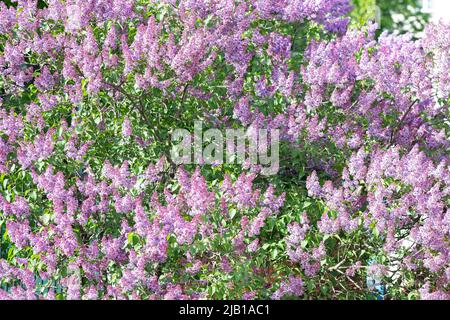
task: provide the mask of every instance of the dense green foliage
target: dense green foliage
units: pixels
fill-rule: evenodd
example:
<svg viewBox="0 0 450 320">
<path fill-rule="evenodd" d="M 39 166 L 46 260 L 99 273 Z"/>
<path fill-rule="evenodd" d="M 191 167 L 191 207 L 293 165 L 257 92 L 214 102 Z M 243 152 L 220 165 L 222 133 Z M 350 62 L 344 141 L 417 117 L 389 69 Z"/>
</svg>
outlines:
<svg viewBox="0 0 450 320">
<path fill-rule="evenodd" d="M 351 15 L 355 24 L 364 25 L 368 20 L 377 21 L 380 25 L 381 31 L 386 30 L 392 32 L 397 32 L 401 33 L 410 32 L 416 33 L 422 31 L 429 19 L 429 14 L 422 11 L 422 5 L 420 0 L 352 0 L 352 2 L 354 9 Z"/>
</svg>

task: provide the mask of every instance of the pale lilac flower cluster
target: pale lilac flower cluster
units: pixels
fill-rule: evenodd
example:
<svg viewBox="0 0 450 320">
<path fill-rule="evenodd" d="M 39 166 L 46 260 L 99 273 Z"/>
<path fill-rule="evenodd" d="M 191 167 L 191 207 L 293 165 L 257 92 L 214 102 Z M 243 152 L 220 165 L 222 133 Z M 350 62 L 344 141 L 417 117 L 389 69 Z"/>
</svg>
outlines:
<svg viewBox="0 0 450 320">
<path fill-rule="evenodd" d="M 303 282 L 301 278 L 299 277 L 290 276 L 288 281 L 286 281 L 282 282 L 280 286 L 276 292 L 272 295 L 272 299 L 277 300 L 279 300 L 285 296 L 301 296 L 303 293 Z"/>
<path fill-rule="evenodd" d="M 62 280 L 61 285 L 67 289 L 67 299 L 125 298 L 132 294 L 132 298 L 139 298 L 133 292 L 143 286 L 156 298 L 172 299 L 177 298 L 195 298 L 198 293 L 185 294 L 181 286 L 153 278 L 153 272 L 148 269 L 149 263 L 155 266 L 167 264 L 169 251 L 174 247 L 184 248 L 186 256 L 192 261 L 192 265 L 185 270 L 186 274 L 194 276 L 205 264 L 210 267 L 216 265 L 213 260 L 205 261 L 201 259 L 202 255 L 215 253 L 207 246 L 217 235 L 211 231 L 223 227 L 209 218 L 216 210 L 220 210 L 221 204 L 231 208 L 243 203 L 248 210 L 260 206 L 269 213 L 275 214 L 283 203 L 284 196 L 275 196 L 272 186 L 261 196 L 260 190 L 253 190 L 252 179 L 244 174 L 234 185 L 226 178 L 234 198 L 227 198 L 224 194 L 222 200 L 216 199 L 221 194 L 209 191 L 204 179 L 199 170 L 190 175 L 180 167 L 177 174 L 182 189 L 177 193 L 167 189 L 159 196 L 155 193 L 151 199 L 144 199 L 144 195 L 135 198 L 129 191 L 136 178 L 129 171 L 127 162 L 117 168 L 106 162 L 104 172 L 106 180 L 98 180 L 90 174 L 79 180 L 76 185 L 69 187 L 61 172 L 55 174 L 50 166 L 42 175 L 34 171 L 33 178 L 37 185 L 53 203 L 54 214 L 50 220 L 41 221 L 43 229 L 35 234 L 27 218 L 31 211 L 25 199 L 18 197 L 11 203 L 1 198 L 2 211 L 14 218 L 7 222 L 9 237 L 17 248 L 32 247 L 36 253 L 45 252 L 46 257 L 42 260 L 47 266 L 46 278 L 50 279 L 57 271 L 54 259 L 64 256 L 72 261 L 69 267 L 75 270 L 82 268 L 87 281 L 91 284 L 85 288 L 80 287 L 80 278 L 75 275 L 70 275 Z M 107 233 L 100 239 L 84 243 L 74 233 L 83 232 L 88 236 L 90 232 L 87 228 L 89 222 L 107 220 L 112 209 L 124 214 L 124 218 L 115 222 L 121 233 L 117 234 Z M 117 282 L 109 283 L 101 276 L 112 263 L 123 271 Z M 184 245 L 195 245 L 204 243 L 206 251 L 195 258 Z M 257 250 L 259 239 L 249 235 L 241 239 L 246 242 L 250 253 Z M 23 298 L 23 293 L 7 292 L 0 290 L 3 298 Z M 41 296 L 31 285 L 28 289 L 28 298 L 35 298 Z M 5 264 L 2 272 L 13 272 L 15 266 Z M 249 202 L 245 194 L 250 191 L 254 198 Z M 229 257 L 245 253 L 239 253 L 232 250 Z M 241 190 L 241 184 L 245 182 L 248 190 Z M 50 291 L 45 298 L 52 298 L 55 293 Z M 228 223 L 232 223 L 237 218 L 227 217 Z M 233 238 L 240 235 L 226 234 L 227 237 Z M 23 281 L 19 276 L 12 274 L 13 278 Z M 152 167 L 162 167 L 164 163 L 159 163 Z M 134 241 L 139 241 L 139 246 L 133 246 Z M 130 215 L 131 221 L 127 220 L 126 215 Z M 150 200 L 150 208 L 146 205 Z M 176 239 L 175 244 L 170 240 Z M 223 237 L 227 231 L 223 230 Z"/>
<path fill-rule="evenodd" d="M 337 276 L 351 282 L 368 273 L 394 278 L 417 273 L 413 289 L 425 299 L 448 299 L 450 249 L 448 123 L 450 30 L 445 22 L 428 26 L 422 39 L 385 34 L 376 39 L 374 24 L 362 30 L 348 29 L 349 0 L 228 0 L 220 1 L 48 0 L 46 8 L 38 9 L 36 0 L 18 0 L 16 8 L 0 3 L 0 190 L 0 230 L 15 256 L 0 256 L 0 299 L 66 299 L 208 299 L 211 285 L 222 285 L 219 291 L 242 299 L 300 297 L 310 290 L 310 283 Z M 179 168 L 169 160 L 164 137 L 168 126 L 183 125 L 199 117 L 212 118 L 215 126 L 234 127 L 241 124 L 255 128 L 280 129 L 284 150 L 302 153 L 302 162 L 287 160 L 292 173 L 288 193 L 278 192 L 288 174 L 280 173 L 270 184 L 259 176 L 259 168 L 247 162 L 242 167 Z M 385 259 L 367 267 L 369 252 Z M 299 35 L 308 39 L 305 52 L 299 52 Z M 246 280 L 245 287 L 231 281 L 237 278 Z"/>
<path fill-rule="evenodd" d="M 394 255 L 403 262 L 406 269 L 415 269 L 420 265 L 439 278 L 438 283 L 445 287 L 448 283 L 448 262 L 450 258 L 450 249 L 446 241 L 450 228 L 446 203 L 449 195 L 448 183 L 450 176 L 447 160 L 443 160 L 435 165 L 417 145 L 410 152 L 402 155 L 398 147 L 392 147 L 386 151 L 377 150 L 370 155 L 361 150 L 353 154 L 349 161 L 349 167 L 343 170 L 342 180 L 337 186 L 331 181 L 324 182 L 323 186 L 309 185 L 311 195 L 321 198 L 330 212 L 324 213 L 317 225 L 323 234 L 337 234 L 342 231 L 355 232 L 361 224 L 368 231 L 381 235 L 384 239 L 384 250 L 387 255 Z M 409 240 L 406 248 L 401 240 L 406 234 Z M 350 275 L 354 274 L 355 266 L 351 266 L 348 271 Z M 317 177 L 313 175 L 308 179 L 317 181 Z"/>
</svg>

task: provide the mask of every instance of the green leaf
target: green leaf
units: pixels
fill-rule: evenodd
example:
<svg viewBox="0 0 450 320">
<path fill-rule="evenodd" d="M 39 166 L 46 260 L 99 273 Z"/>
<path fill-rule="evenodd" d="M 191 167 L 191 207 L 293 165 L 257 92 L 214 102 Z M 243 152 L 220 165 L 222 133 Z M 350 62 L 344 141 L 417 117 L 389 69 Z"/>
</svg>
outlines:
<svg viewBox="0 0 450 320">
<path fill-rule="evenodd" d="M 278 253 L 279 253 L 277 248 L 275 248 L 271 253 L 271 259 L 274 260 L 278 257 Z"/>
<path fill-rule="evenodd" d="M 236 216 L 237 212 L 236 208 L 232 208 L 229 212 L 230 219 L 232 219 Z"/>
</svg>

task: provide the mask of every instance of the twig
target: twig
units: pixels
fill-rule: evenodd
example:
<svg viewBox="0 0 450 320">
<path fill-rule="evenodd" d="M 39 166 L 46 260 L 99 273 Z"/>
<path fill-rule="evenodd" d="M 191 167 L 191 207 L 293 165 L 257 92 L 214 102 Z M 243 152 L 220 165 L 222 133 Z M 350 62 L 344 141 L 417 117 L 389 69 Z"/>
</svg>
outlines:
<svg viewBox="0 0 450 320">
<path fill-rule="evenodd" d="M 128 93 L 119 86 L 116 85 L 112 83 L 105 83 L 109 86 L 116 90 L 122 94 L 132 102 L 137 108 L 137 110 L 140 115 L 147 124 L 151 123 L 151 122 L 147 115 L 145 111 L 144 105 L 142 103 L 139 99 L 139 98 L 133 96 Z M 173 161 L 170 156 L 166 151 L 163 151 L 164 155 L 165 155 L 167 160 L 170 164 L 174 171 L 177 166 Z M 152 130 L 154 136 L 155 136 L 159 143 L 163 143 L 163 141 L 161 137 L 157 132 L 156 130 Z"/>
<path fill-rule="evenodd" d="M 398 124 L 391 132 L 391 134 L 389 142 L 389 147 L 392 146 L 395 135 L 397 134 L 401 127 L 403 123 L 403 122 L 411 111 L 413 106 L 418 102 L 417 98 L 409 107 L 405 113 L 400 120 Z"/>
</svg>

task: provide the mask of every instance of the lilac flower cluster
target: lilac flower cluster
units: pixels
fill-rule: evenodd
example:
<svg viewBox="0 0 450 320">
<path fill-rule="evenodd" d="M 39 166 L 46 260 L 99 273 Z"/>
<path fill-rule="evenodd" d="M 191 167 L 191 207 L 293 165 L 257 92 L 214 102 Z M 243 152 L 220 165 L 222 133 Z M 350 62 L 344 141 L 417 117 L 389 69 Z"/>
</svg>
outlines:
<svg viewBox="0 0 450 320">
<path fill-rule="evenodd" d="M 49 0 L 46 7 L 39 10 L 36 0 L 18 0 L 15 8 L 0 2 L 0 237 L 7 241 L 8 255 L 0 244 L 0 299 L 197 299 L 223 297 L 238 299 L 339 296 L 342 288 L 365 298 L 365 276 L 375 275 L 397 284 L 402 295 L 412 293 L 424 299 L 450 299 L 449 194 L 448 120 L 450 31 L 447 23 L 429 24 L 421 39 L 386 34 L 376 37 L 374 24 L 360 30 L 348 29 L 349 0 L 196 0 Z M 166 138 L 174 127 L 184 127 L 195 119 L 212 119 L 211 126 L 229 129 L 241 125 L 280 131 L 289 169 L 272 178 L 261 178 L 258 165 L 185 168 L 172 163 Z M 300 154 L 301 162 L 292 159 Z"/>
<path fill-rule="evenodd" d="M 41 174 L 34 173 L 33 178 L 38 186 L 52 202 L 54 213 L 49 221 L 42 221 L 42 228 L 35 233 L 27 218 L 30 214 L 30 209 L 25 199 L 17 197 L 12 204 L 1 198 L 2 211 L 14 218 L 6 223 L 10 240 L 18 248 L 31 247 L 36 254 L 45 254 L 42 258 L 47 270 L 41 272 L 40 277 L 45 280 L 57 276 L 56 260 L 65 257 L 67 267 L 75 271 L 83 270 L 83 278 L 91 284 L 84 289 L 80 287 L 80 278 L 74 273 L 67 276 L 61 283 L 67 290 L 67 299 L 79 299 L 83 297 L 108 299 L 112 296 L 119 298 L 139 297 L 141 292 L 149 298 L 173 298 L 175 284 L 155 275 L 155 270 L 169 264 L 169 253 L 177 248 L 185 253 L 178 258 L 180 266 L 185 262 L 186 268 L 177 271 L 193 277 L 203 268 L 213 268 L 217 261 L 201 258 L 206 254 L 220 257 L 223 253 L 208 244 L 219 236 L 212 230 L 221 229 L 220 236 L 229 239 L 242 236 L 247 230 L 245 224 L 240 232 L 223 229 L 222 223 L 239 223 L 237 217 L 216 221 L 209 219 L 214 211 L 222 211 L 224 204 L 229 210 L 244 201 L 248 209 L 257 208 L 276 214 L 283 202 L 283 196 L 276 197 L 272 187 L 261 198 L 259 190 L 254 191 L 250 178 L 243 174 L 234 185 L 227 178 L 228 189 L 234 196 L 233 200 L 209 191 L 198 169 L 191 177 L 181 167 L 177 174 L 181 188 L 178 193 L 166 189 L 161 195 L 155 194 L 148 200 L 142 195 L 135 197 L 128 192 L 129 182 L 134 180 L 127 171 L 127 163 L 116 169 L 106 162 L 106 175 L 112 182 L 100 181 L 89 175 L 67 190 L 65 180 L 60 172 L 54 174 L 51 167 Z M 83 243 L 76 234 L 82 233 L 92 237 L 88 224 L 104 221 L 112 210 L 122 213 L 124 218 L 116 222 L 119 234 L 105 234 L 102 238 Z M 56 294 L 51 287 L 45 294 L 16 274 L 14 266 L 2 261 L 2 272 L 8 274 L 1 279 L 15 279 L 26 285 L 26 298 L 52 298 Z M 248 236 L 243 236 L 242 241 L 249 243 L 249 252 L 229 252 L 229 258 L 244 257 L 257 250 L 258 238 L 249 232 Z M 101 275 L 109 272 L 112 263 L 123 272 L 113 284 Z M 185 292 L 178 282 L 177 297 L 194 298 L 201 292 Z M 3 298 L 23 298 L 25 293 L 13 291 L 7 292 L 0 290 Z M 247 191 L 254 192 L 255 196 L 253 204 L 244 200 Z M 193 253 L 188 249 L 192 247 L 205 247 L 201 252 Z M 250 190 L 240 189 L 241 181 L 247 181 Z M 184 278 L 173 275 L 171 281 Z M 80 202 L 77 194 L 81 194 L 85 200 Z M 259 229 L 263 227 L 265 221 L 260 221 Z"/>
<path fill-rule="evenodd" d="M 342 179 L 335 182 L 327 181 L 321 186 L 317 179 L 317 175 L 313 175 L 308 178 L 316 183 L 309 183 L 308 191 L 312 196 L 320 198 L 328 209 L 317 223 L 320 232 L 326 235 L 338 234 L 342 231 L 352 233 L 365 229 L 368 237 L 381 237 L 384 241 L 383 250 L 387 256 L 400 263 L 400 268 L 390 273 L 399 273 L 401 269 L 418 271 L 423 268 L 435 276 L 437 288 L 445 288 L 450 280 L 448 276 L 448 264 L 450 252 L 447 239 L 450 228 L 448 216 L 449 212 L 446 204 L 449 194 L 448 184 L 450 173 L 446 159 L 435 165 L 417 145 L 410 152 L 402 155 L 399 147 L 392 147 L 386 151 L 378 150 L 369 155 L 361 150 L 351 156 L 348 167 L 343 170 Z M 290 239 L 297 236 L 302 229 L 296 227 L 291 230 Z M 349 266 L 348 274 L 354 274 L 356 266 Z"/>
</svg>

